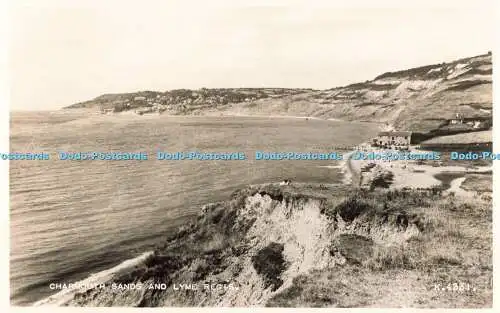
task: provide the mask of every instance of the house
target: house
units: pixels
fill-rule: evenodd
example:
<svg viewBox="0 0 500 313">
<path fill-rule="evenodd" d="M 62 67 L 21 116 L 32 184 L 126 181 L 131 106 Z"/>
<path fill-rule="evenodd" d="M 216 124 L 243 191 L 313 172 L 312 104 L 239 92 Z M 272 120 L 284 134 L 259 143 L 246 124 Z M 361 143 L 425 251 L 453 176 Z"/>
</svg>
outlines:
<svg viewBox="0 0 500 313">
<path fill-rule="evenodd" d="M 290 185 L 291 181 L 290 179 L 286 179 L 281 182 L 280 183 L 281 187 L 283 185 Z"/>
<path fill-rule="evenodd" d="M 411 141 L 411 137 L 412 133 L 409 131 L 386 131 L 384 132 L 380 132 L 377 137 L 373 139 L 373 145 L 379 147 L 399 149 L 408 149 L 410 145 Z"/>
<path fill-rule="evenodd" d="M 134 96 L 134 101 L 145 101 L 146 99 L 146 97 L 142 96 L 136 96 L 135 98 Z"/>
<path fill-rule="evenodd" d="M 450 120 L 450 124 L 454 124 L 452 125 L 459 124 L 463 124 L 464 118 L 462 114 L 456 113 L 455 118 L 454 118 Z"/>
</svg>

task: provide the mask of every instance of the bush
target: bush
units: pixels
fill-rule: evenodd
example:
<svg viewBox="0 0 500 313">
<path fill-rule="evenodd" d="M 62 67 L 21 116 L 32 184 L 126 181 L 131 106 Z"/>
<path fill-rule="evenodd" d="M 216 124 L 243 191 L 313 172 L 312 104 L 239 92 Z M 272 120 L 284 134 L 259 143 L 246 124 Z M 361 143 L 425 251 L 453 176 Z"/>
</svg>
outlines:
<svg viewBox="0 0 500 313">
<path fill-rule="evenodd" d="M 373 250 L 373 257 L 368 260 L 364 263 L 366 267 L 372 270 L 376 270 L 403 269 L 414 269 L 417 265 L 417 261 L 414 257 L 411 252 L 402 246 L 380 247 L 380 246 Z"/>
<path fill-rule="evenodd" d="M 342 234 L 334 240 L 332 248 L 338 251 L 345 257 L 348 262 L 355 264 L 362 264 L 363 261 L 371 257 L 374 245 L 373 241 L 369 238 L 354 234 Z"/>
<path fill-rule="evenodd" d="M 284 245 L 282 244 L 272 242 L 267 246 L 259 251 L 256 255 L 252 257 L 252 262 L 254 267 L 258 274 L 262 275 L 264 277 L 265 287 L 271 286 L 272 291 L 274 291 L 280 287 L 283 283 L 280 277 L 281 273 L 286 269 L 286 264 L 283 255 Z"/>
<path fill-rule="evenodd" d="M 334 212 L 338 213 L 343 220 L 348 222 L 352 222 L 353 220 L 364 212 L 373 211 L 374 207 L 362 200 L 358 198 L 351 197 L 347 199 L 335 207 Z"/>
<path fill-rule="evenodd" d="M 389 188 L 393 182 L 394 176 L 395 175 L 391 172 L 384 172 L 386 173 L 382 173 L 375 176 L 370 183 L 370 190 L 374 190 L 376 188 Z"/>
</svg>

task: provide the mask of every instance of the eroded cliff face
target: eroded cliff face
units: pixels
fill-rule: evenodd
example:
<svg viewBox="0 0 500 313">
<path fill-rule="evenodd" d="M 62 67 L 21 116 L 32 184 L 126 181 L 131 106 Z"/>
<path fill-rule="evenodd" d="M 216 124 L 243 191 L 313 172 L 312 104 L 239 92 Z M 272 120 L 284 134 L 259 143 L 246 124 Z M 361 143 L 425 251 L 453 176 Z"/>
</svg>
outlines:
<svg viewBox="0 0 500 313">
<path fill-rule="evenodd" d="M 149 91 L 124 94 L 103 95 L 92 100 L 70 106 L 69 108 L 101 108 L 118 112 L 139 109 L 177 115 L 206 115 L 307 116 L 327 119 L 333 118 L 351 121 L 365 121 L 386 123 L 398 129 L 424 133 L 424 139 L 435 136 L 489 129 L 492 121 L 492 54 L 486 54 L 442 63 L 381 74 L 372 80 L 324 90 L 260 88 L 250 89 L 213 89 L 191 90 L 184 89 L 165 92 L 155 92 Z M 463 124 L 456 125 L 451 122 L 458 113 L 472 125 Z"/>
<path fill-rule="evenodd" d="M 110 288 L 95 288 L 75 295 L 66 305 L 91 306 L 264 306 L 269 300 L 292 286 L 294 279 L 312 272 L 335 268 L 348 263 L 358 264 L 370 256 L 375 246 L 399 244 L 419 234 L 422 229 L 422 224 L 418 217 L 395 208 L 379 207 L 350 198 L 340 186 L 321 187 L 319 191 L 298 193 L 295 186 L 267 186 L 263 187 L 251 187 L 236 193 L 230 201 L 205 206 L 196 221 L 182 229 L 162 246 L 143 264 L 117 274 L 107 284 L 142 284 L 146 287 L 139 290 L 114 290 Z M 148 289 L 149 284 L 165 284 L 163 289 Z"/>
<path fill-rule="evenodd" d="M 233 104 L 231 108 L 227 110 L 244 114 L 266 115 L 274 114 L 310 116 L 325 118 L 335 118 L 353 121 L 366 121 L 388 123 L 395 128 L 433 135 L 442 135 L 490 128 L 492 118 L 492 56 L 487 54 L 444 63 L 385 73 L 367 81 L 320 91 L 310 91 L 295 95 L 289 95 L 274 99 L 260 99 L 250 103 Z M 457 113 L 471 121 L 472 125 L 461 124 L 457 125 L 451 124 Z"/>
</svg>

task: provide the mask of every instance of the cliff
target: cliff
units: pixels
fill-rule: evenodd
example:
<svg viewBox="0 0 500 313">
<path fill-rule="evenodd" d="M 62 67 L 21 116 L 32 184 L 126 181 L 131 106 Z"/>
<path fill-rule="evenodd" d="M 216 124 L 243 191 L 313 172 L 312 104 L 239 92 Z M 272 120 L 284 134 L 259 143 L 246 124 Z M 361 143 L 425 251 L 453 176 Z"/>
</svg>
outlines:
<svg viewBox="0 0 500 313">
<path fill-rule="evenodd" d="M 476 202 L 474 209 L 468 204 L 444 200 L 438 190 L 348 191 L 346 186 L 293 184 L 281 186 L 269 185 L 249 187 L 235 192 L 230 200 L 205 206 L 194 221 L 169 238 L 141 263 L 124 271 L 117 272 L 107 284 L 142 284 L 146 286 L 162 286 L 166 288 L 131 290 L 118 290 L 93 288 L 76 294 L 64 304 L 72 306 L 323 306 L 343 307 L 366 306 L 481 307 L 491 305 L 491 292 L 486 287 L 491 277 L 491 209 L 488 203 Z M 466 280 L 474 275 L 474 283 L 480 291 L 468 295 L 469 302 L 464 304 L 459 295 L 451 294 L 446 297 L 436 297 L 437 291 L 433 291 L 434 283 L 443 272 L 452 275 L 448 279 Z M 182 283 L 189 285 L 191 289 L 178 290 Z M 406 287 L 406 294 L 401 295 L 401 286 Z M 466 252 L 462 247 L 473 244 Z M 471 265 L 479 260 L 480 265 Z"/>
<path fill-rule="evenodd" d="M 232 111 L 244 114 L 281 114 L 311 116 L 326 118 L 336 118 L 346 120 L 388 123 L 397 129 L 408 130 L 424 134 L 423 139 L 443 135 L 489 129 L 492 123 L 492 57 L 488 54 L 444 63 L 420 67 L 401 71 L 384 73 L 372 80 L 327 90 L 313 91 L 271 100 L 263 99 L 250 104 L 236 104 L 232 106 Z M 464 123 L 452 123 L 458 113 Z"/>
<path fill-rule="evenodd" d="M 445 135 L 489 129 L 492 123 L 492 54 L 485 54 L 444 63 L 385 73 L 365 82 L 324 90 L 265 88 L 178 90 L 163 92 L 148 91 L 124 94 L 104 95 L 89 101 L 72 105 L 67 108 L 95 108 L 119 111 L 139 109 L 140 113 L 155 112 L 185 115 L 289 115 L 387 123 L 398 129 L 409 130 L 423 134 L 421 140 L 441 135 Z M 453 124 L 458 113 L 465 123 Z"/>
</svg>

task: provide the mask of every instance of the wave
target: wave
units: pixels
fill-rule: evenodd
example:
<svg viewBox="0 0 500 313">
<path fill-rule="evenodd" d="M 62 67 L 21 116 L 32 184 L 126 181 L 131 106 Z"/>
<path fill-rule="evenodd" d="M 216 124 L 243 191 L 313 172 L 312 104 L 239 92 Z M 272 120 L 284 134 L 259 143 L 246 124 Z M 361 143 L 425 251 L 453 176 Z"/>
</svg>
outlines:
<svg viewBox="0 0 500 313">
<path fill-rule="evenodd" d="M 148 251 L 135 258 L 127 260 L 112 268 L 91 275 L 87 278 L 78 282 L 72 283 L 73 287 L 64 289 L 55 294 L 44 299 L 40 300 L 33 304 L 35 306 L 49 305 L 60 306 L 73 299 L 76 293 L 84 292 L 92 288 L 93 286 L 106 283 L 112 279 L 114 275 L 121 271 L 130 269 L 144 262 L 149 257 L 153 255 L 153 251 Z"/>
</svg>

